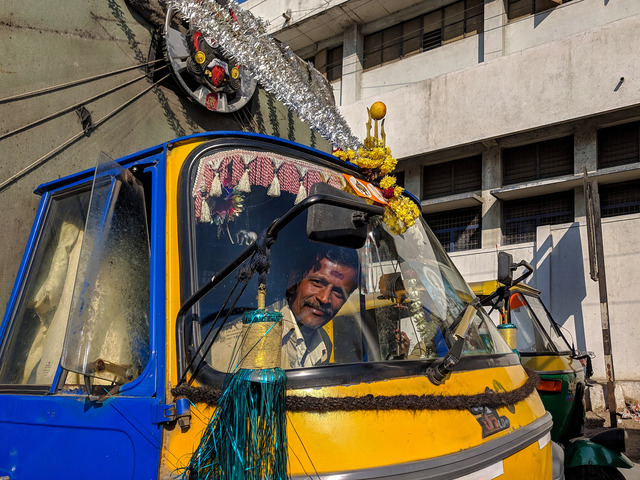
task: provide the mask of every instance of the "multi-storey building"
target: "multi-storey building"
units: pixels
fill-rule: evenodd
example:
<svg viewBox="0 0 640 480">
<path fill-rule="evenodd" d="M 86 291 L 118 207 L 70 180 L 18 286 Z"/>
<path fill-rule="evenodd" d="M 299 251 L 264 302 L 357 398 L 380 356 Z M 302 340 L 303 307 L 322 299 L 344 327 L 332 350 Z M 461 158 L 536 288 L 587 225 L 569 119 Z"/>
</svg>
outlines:
<svg viewBox="0 0 640 480">
<path fill-rule="evenodd" d="M 605 379 L 598 284 L 590 280 L 583 180 L 585 170 L 599 185 L 615 375 L 626 396 L 638 399 L 640 391 L 640 352 L 636 345 L 640 330 L 637 319 L 640 308 L 637 273 L 640 262 L 640 82 L 640 3 L 636 0 L 249 0 L 241 6 L 271 22 L 268 31 L 318 68 L 333 85 L 337 103 L 357 135 L 363 136 L 367 106 L 379 99 L 388 106 L 386 129 L 388 142 L 399 161 L 399 180 L 420 198 L 426 219 L 468 281 L 491 279 L 496 275 L 496 250 L 504 250 L 533 264 L 537 271 L 528 283 L 540 289 L 556 320 L 564 327 L 579 349 L 595 351 L 595 377 Z"/>
</svg>

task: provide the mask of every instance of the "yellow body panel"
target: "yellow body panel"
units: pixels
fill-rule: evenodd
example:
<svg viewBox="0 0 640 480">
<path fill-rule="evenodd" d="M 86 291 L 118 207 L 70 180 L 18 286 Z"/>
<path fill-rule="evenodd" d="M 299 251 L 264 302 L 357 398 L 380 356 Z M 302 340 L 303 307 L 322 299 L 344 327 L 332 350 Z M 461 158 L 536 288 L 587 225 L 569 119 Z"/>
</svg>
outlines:
<svg viewBox="0 0 640 480">
<path fill-rule="evenodd" d="M 290 475 L 303 475 L 313 472 L 337 472 L 386 466 L 433 458 L 474 447 L 503 436 L 545 415 L 545 411 L 536 391 L 530 397 L 509 408 L 498 408 L 498 414 L 509 418 L 510 428 L 483 439 L 481 424 L 468 410 L 411 411 L 403 410 L 316 413 L 292 412 L 287 415 Z M 288 395 L 327 397 L 378 395 L 466 395 L 483 393 L 488 385 L 495 391 L 516 389 L 526 381 L 526 374 L 520 365 L 455 373 L 441 386 L 432 385 L 425 376 L 394 379 L 369 383 L 289 391 Z M 167 258 L 166 272 L 167 342 L 167 403 L 173 402 L 169 389 L 177 384 L 175 321 L 180 305 L 180 269 L 178 253 L 177 196 L 178 175 L 186 156 L 202 141 L 195 139 L 169 148 L 167 155 L 167 231 L 166 236 Z M 213 409 L 201 404 L 192 409 L 192 425 L 184 432 L 177 427 L 164 431 L 161 472 L 177 472 L 188 464 L 192 453 L 198 446 L 202 433 L 213 413 Z M 505 460 L 505 475 L 498 478 L 513 478 L 524 479 L 530 471 L 535 479 L 551 478 L 551 455 L 549 445 L 540 451 L 537 441 Z"/>
<path fill-rule="evenodd" d="M 537 441 L 503 460 L 504 474 L 496 478 L 498 479 L 511 480 L 529 480 L 552 479 L 553 472 L 552 457 L 552 448 L 549 440 L 541 450 L 539 443 Z"/>
<path fill-rule="evenodd" d="M 521 357 L 521 361 L 523 365 L 539 373 L 561 371 L 581 371 L 583 368 L 579 361 L 573 359 L 567 355 L 538 355 L 534 356 Z"/>
<path fill-rule="evenodd" d="M 490 281 L 473 282 L 469 283 L 469 285 L 476 296 L 487 296 L 491 294 L 500 286 L 503 285 L 494 280 L 488 280 Z M 510 288 L 510 291 L 521 291 L 524 293 L 529 293 L 539 295 L 540 291 L 534 288 L 521 283 Z"/>
</svg>

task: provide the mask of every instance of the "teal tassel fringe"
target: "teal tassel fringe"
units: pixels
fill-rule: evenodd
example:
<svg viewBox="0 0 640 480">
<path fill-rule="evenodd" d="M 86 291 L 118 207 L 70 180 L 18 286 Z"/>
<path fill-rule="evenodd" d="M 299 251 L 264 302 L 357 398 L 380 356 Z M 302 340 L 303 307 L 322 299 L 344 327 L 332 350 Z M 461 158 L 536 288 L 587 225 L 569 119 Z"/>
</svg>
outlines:
<svg viewBox="0 0 640 480">
<path fill-rule="evenodd" d="M 240 369 L 230 379 L 224 388 L 213 417 L 206 428 L 198 447 L 180 478 L 192 480 L 210 480 L 217 479 L 240 480 L 256 480 L 260 479 L 279 480 L 287 480 L 286 410 L 285 388 L 286 374 L 281 368 L 260 370 Z"/>
</svg>

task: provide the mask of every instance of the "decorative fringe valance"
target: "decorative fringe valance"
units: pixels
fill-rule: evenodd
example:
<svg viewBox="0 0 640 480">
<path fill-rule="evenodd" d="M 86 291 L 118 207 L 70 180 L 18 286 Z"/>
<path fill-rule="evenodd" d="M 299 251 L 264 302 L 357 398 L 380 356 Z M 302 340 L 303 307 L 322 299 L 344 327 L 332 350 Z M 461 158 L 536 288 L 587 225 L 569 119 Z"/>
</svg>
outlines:
<svg viewBox="0 0 640 480">
<path fill-rule="evenodd" d="M 235 187 L 235 192 L 250 193 L 252 186 L 261 186 L 267 188 L 267 196 L 279 197 L 283 191 L 295 195 L 295 204 L 307 197 L 310 187 L 317 182 L 326 182 L 338 188 L 343 188 L 345 179 L 339 174 L 310 163 L 260 151 L 240 150 L 231 150 L 202 158 L 199 163 L 192 193 L 194 200 L 196 222 L 208 223 L 212 221 L 210 209 L 213 202 L 223 194 L 223 187 Z"/>
</svg>

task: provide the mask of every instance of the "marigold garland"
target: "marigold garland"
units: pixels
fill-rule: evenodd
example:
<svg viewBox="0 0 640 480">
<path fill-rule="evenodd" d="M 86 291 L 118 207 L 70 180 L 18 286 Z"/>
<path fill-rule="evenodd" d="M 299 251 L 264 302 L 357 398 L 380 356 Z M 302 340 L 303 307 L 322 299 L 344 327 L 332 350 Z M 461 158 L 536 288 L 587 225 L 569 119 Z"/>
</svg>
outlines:
<svg viewBox="0 0 640 480">
<path fill-rule="evenodd" d="M 392 155 L 389 147 L 382 146 L 380 140 L 369 137 L 364 141 L 364 146 L 358 149 L 357 154 L 353 149 L 335 151 L 333 155 L 340 159 L 354 164 L 360 167 L 368 180 L 375 181 L 382 177 L 379 183 L 383 196 L 388 200 L 388 206 L 385 210 L 383 220 L 394 234 L 402 234 L 415 223 L 421 211 L 410 198 L 403 196 L 404 189 L 396 185 L 396 177 L 388 175 L 396 169 L 397 161 Z"/>
</svg>

